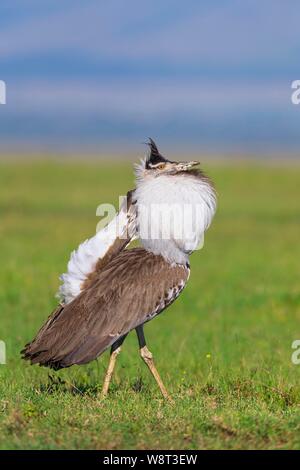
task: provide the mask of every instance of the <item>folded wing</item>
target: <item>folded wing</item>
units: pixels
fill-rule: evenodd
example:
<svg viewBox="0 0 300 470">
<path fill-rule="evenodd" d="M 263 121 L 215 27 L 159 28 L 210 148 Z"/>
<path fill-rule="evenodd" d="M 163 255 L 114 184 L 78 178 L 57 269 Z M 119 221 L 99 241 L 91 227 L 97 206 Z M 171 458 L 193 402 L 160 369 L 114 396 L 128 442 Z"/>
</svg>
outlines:
<svg viewBox="0 0 300 470">
<path fill-rule="evenodd" d="M 178 265 L 173 266 L 168 263 L 160 256 L 156 256 L 142 248 L 136 248 L 131 250 L 124 250 L 114 257 L 110 263 L 105 266 L 92 281 L 89 287 L 85 289 L 72 301 L 65 306 L 61 306 L 51 315 L 34 340 L 22 350 L 24 358 L 30 360 L 32 364 L 37 363 L 57 369 L 70 366 L 74 364 L 84 364 L 96 358 L 119 338 L 137 326 L 150 320 L 174 301 L 184 287 L 189 274 L 189 268 Z"/>
</svg>

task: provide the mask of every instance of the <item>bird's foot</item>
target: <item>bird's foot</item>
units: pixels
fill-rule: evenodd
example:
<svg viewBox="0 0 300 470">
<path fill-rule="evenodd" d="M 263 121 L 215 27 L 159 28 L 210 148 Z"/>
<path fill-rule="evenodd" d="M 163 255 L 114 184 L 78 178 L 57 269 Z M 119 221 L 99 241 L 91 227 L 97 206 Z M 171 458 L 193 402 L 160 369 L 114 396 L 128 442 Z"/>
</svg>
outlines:
<svg viewBox="0 0 300 470">
<path fill-rule="evenodd" d="M 170 396 L 167 391 L 157 370 L 155 366 L 152 353 L 148 350 L 147 346 L 145 346 L 140 349 L 140 354 L 142 358 L 148 367 L 156 381 L 164 398 L 171 403 L 174 403 L 174 401 Z"/>
</svg>

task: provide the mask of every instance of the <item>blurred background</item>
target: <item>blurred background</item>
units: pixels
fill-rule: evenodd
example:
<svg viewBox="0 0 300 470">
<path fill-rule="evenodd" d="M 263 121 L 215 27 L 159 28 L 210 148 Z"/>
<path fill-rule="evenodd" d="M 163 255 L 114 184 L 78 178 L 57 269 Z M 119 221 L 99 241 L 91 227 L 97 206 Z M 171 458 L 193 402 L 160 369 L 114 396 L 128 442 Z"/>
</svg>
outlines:
<svg viewBox="0 0 300 470">
<path fill-rule="evenodd" d="M 291 103 L 291 82 L 299 78 L 299 24 L 300 4 L 295 0 L 265 0 L 189 1 L 169 0 L 148 2 L 139 0 L 112 0 L 108 2 L 71 0 L 2 0 L 0 8 L 0 79 L 5 81 L 7 86 L 7 104 L 0 107 L 0 153 L 33 153 L 42 155 L 53 153 L 108 154 L 121 156 L 144 153 L 141 143 L 149 136 L 153 137 L 169 152 L 202 153 L 221 156 L 298 157 L 300 146 L 299 119 L 300 107 Z"/>
<path fill-rule="evenodd" d="M 7 85 L 6 105 L 0 104 L 0 339 L 6 343 L 7 364 L 0 367 L 0 448 L 138 448 L 142 449 L 251 448 L 300 448 L 300 367 L 291 363 L 292 343 L 300 337 L 299 239 L 300 189 L 300 105 L 292 104 L 292 82 L 300 78 L 300 2 L 295 0 L 185 0 L 109 0 L 0 0 L 0 77 Z M 90 364 L 61 371 L 54 379 L 45 369 L 24 364 L 19 353 L 55 307 L 60 273 L 65 272 L 71 251 L 94 233 L 99 220 L 95 210 L 100 203 L 118 204 L 118 197 L 134 187 L 132 163 L 146 152 L 145 140 L 152 136 L 163 154 L 171 159 L 198 159 L 217 187 L 219 208 L 205 239 L 204 249 L 191 255 L 191 279 L 182 297 L 163 315 L 146 326 L 146 335 L 162 376 L 177 405 L 170 410 L 160 404 L 155 385 L 138 357 L 135 334 L 130 334 L 122 351 L 107 405 L 99 406 L 98 396 L 108 359 L 107 354 Z"/>
</svg>

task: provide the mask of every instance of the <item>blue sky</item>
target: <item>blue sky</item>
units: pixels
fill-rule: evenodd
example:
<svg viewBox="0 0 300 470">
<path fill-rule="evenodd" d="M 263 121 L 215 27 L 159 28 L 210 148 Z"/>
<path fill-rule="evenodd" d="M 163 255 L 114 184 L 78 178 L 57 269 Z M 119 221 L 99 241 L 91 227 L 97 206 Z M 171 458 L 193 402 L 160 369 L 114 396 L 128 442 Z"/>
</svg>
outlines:
<svg viewBox="0 0 300 470">
<path fill-rule="evenodd" d="M 291 82 L 299 78 L 300 36 L 298 22 L 300 15 L 300 3 L 295 0 L 224 0 L 220 1 L 138 0 L 84 1 L 70 0 L 2 0 L 0 8 L 0 78 L 7 82 L 7 104 L 0 107 L 0 150 L 45 151 L 141 152 L 141 143 L 150 135 L 168 149 L 227 154 L 235 153 L 285 154 L 300 151 L 300 107 L 291 104 Z"/>
</svg>

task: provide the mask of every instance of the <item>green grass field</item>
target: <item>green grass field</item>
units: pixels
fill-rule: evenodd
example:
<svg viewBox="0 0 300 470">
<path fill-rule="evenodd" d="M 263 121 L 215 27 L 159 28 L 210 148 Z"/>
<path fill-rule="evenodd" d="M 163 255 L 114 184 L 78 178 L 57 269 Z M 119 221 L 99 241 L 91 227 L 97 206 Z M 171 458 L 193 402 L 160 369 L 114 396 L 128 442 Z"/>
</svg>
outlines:
<svg viewBox="0 0 300 470">
<path fill-rule="evenodd" d="M 167 311 L 147 325 L 145 331 L 158 368 L 175 402 L 174 406 L 164 402 L 151 376 L 139 356 L 135 333 L 130 333 L 119 359 L 109 397 L 103 403 L 99 393 L 108 359 L 108 353 L 86 366 L 75 367 L 55 373 L 43 368 L 30 366 L 20 359 L 19 351 L 33 336 L 56 304 L 54 296 L 59 284 L 58 275 L 64 271 L 70 253 L 80 242 L 94 233 L 98 220 L 95 214 L 97 205 L 103 202 L 117 203 L 118 196 L 133 186 L 132 164 L 17 162 L 0 164 L 0 240 L 1 244 L 0 297 L 1 316 L 0 339 L 5 341 L 7 350 L 7 365 L 0 365 L 0 448 L 5 449 L 91 449 L 224 449 L 300 448 L 300 367 L 291 363 L 292 341 L 300 338 L 300 182 L 300 167 L 234 163 L 206 165 L 206 170 L 216 183 L 219 196 L 218 212 L 206 238 L 204 249 L 191 257 L 191 278 L 183 294 Z"/>
</svg>

